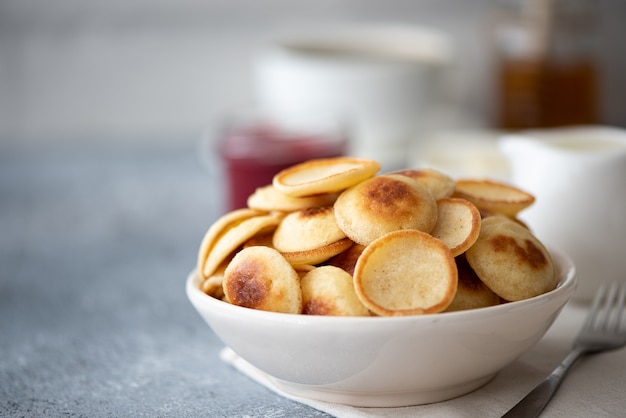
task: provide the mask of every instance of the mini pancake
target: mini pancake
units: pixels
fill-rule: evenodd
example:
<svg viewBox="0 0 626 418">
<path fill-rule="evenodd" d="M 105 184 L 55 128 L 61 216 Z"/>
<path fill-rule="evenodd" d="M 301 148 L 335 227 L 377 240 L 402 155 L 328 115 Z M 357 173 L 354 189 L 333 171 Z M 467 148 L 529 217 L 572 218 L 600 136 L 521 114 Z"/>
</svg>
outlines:
<svg viewBox="0 0 626 418">
<path fill-rule="evenodd" d="M 319 264 L 344 251 L 350 247 L 353 243 L 349 238 L 345 238 L 325 246 L 309 250 L 289 252 L 281 252 L 284 258 L 288 260 L 290 264 L 297 266 L 305 264 L 315 265 Z"/>
<path fill-rule="evenodd" d="M 301 283 L 303 299 L 303 306 L 302 313 L 312 315 L 353 316 L 370 316 L 370 312 L 360 301 L 356 295 L 353 284 L 352 276 L 340 268 L 332 266 L 322 266 L 310 271 L 302 278 Z"/>
<path fill-rule="evenodd" d="M 348 248 L 348 249 L 337 255 L 328 260 L 326 264 L 341 268 L 342 269 L 351 275 L 353 275 L 355 266 L 358 259 L 365 248 L 365 246 L 355 243 Z"/>
<path fill-rule="evenodd" d="M 456 292 L 458 279 L 455 260 L 447 246 L 427 233 L 416 230 L 402 230 L 392 232 L 376 240 L 366 247 L 357 262 L 354 274 L 354 283 L 357 296 L 366 307 L 376 314 L 386 316 L 414 315 L 436 313 L 445 310 L 452 301 Z"/>
<path fill-rule="evenodd" d="M 243 244 L 243 248 L 254 246 L 262 246 L 273 247 L 273 242 L 272 244 L 273 238 L 274 230 L 270 230 L 265 232 L 256 234 L 250 238 Z"/>
<path fill-rule="evenodd" d="M 437 201 L 438 213 L 438 218 L 437 223 L 431 233 L 432 236 L 441 240 L 450 248 L 452 253 L 455 257 L 465 252 L 477 239 L 480 233 L 481 215 L 478 209 L 470 202 L 464 199 L 456 198 L 444 198 Z"/>
<path fill-rule="evenodd" d="M 432 169 L 406 169 L 389 173 L 394 174 L 403 175 L 424 186 L 429 190 L 435 199 L 439 199 L 452 196 L 455 189 L 455 180 L 451 177 L 439 171 Z"/>
<path fill-rule="evenodd" d="M 380 169 L 380 163 L 374 160 L 343 157 L 311 160 L 288 168 L 276 174 L 273 179 L 273 186 L 279 191 L 289 196 L 300 197 L 339 192 L 372 176 Z"/>
<path fill-rule="evenodd" d="M 501 299 L 480 280 L 468 263 L 464 255 L 455 258 L 458 272 L 458 287 L 454 298 L 452 302 L 444 312 L 474 309 L 497 305 L 501 303 Z"/>
<path fill-rule="evenodd" d="M 306 197 L 294 197 L 286 195 L 278 190 L 272 185 L 268 185 L 257 189 L 248 197 L 247 204 L 249 208 L 264 211 L 275 211 L 290 212 L 312 207 L 332 205 L 337 198 L 337 194 L 324 194 Z"/>
<path fill-rule="evenodd" d="M 345 233 L 339 228 L 335 219 L 333 206 L 324 206 L 320 207 L 313 207 L 289 213 L 284 217 L 276 229 L 273 236 L 273 247 L 282 252 L 294 252 L 311 250 L 329 245 L 346 237 Z"/>
<path fill-rule="evenodd" d="M 224 297 L 224 293 L 222 285 L 223 281 L 224 273 L 227 263 L 223 263 L 213 274 L 201 283 L 201 290 L 208 295 L 218 299 L 222 299 Z"/>
<path fill-rule="evenodd" d="M 238 224 L 247 219 L 262 215 L 265 213 L 260 211 L 245 208 L 244 209 L 240 209 L 224 214 L 213 223 L 205 234 L 198 251 L 197 270 L 204 280 L 212 273 L 204 274 L 206 261 L 209 253 L 215 244 L 218 237 L 224 233 L 228 229 Z"/>
<path fill-rule="evenodd" d="M 301 280 L 304 275 L 317 268 L 316 266 L 307 264 L 303 264 L 301 265 L 293 265 L 294 268 L 299 276 Z"/>
<path fill-rule="evenodd" d="M 274 214 L 256 216 L 242 221 L 225 229 L 216 239 L 205 261 L 203 273 L 204 277 L 209 277 L 222 262 L 249 239 L 257 234 L 261 234 L 276 227 L 280 222 L 282 215 Z"/>
<path fill-rule="evenodd" d="M 492 216 L 499 216 L 503 215 L 490 210 L 484 209 L 479 209 L 480 214 L 482 219 Z M 528 229 L 530 229 L 527 224 L 516 216 L 508 216 L 509 218 L 510 219 L 514 221 Z"/>
<path fill-rule="evenodd" d="M 493 216 L 483 219 L 479 236 L 476 242 L 465 253 L 468 262 L 481 280 L 495 293 L 507 301 L 515 301 L 530 298 L 552 290 L 556 285 L 556 278 L 553 262 L 550 254 L 540 241 L 526 228 L 514 221 L 502 215 Z"/>
<path fill-rule="evenodd" d="M 384 175 L 368 179 L 352 187 L 341 193 L 334 205 L 337 224 L 350 239 L 359 244 L 366 245 L 378 238 L 390 232 L 405 229 L 414 229 L 430 233 L 437 221 L 437 205 L 429 190 L 402 175 Z"/>
<path fill-rule="evenodd" d="M 511 217 L 515 217 L 519 212 L 533 204 L 535 200 L 534 196 L 520 189 L 510 185 L 490 180 L 480 180 L 464 179 L 456 181 L 456 187 L 454 197 L 459 197 L 468 200 L 481 210 L 488 210 Z"/>
<path fill-rule="evenodd" d="M 243 307 L 267 311 L 299 314 L 302 310 L 302 293 L 300 285 L 300 278 L 292 266 L 283 258 L 279 252 L 271 248 L 259 246 L 260 247 L 249 247 L 238 252 L 225 269 L 223 285 L 225 295 L 230 303 Z"/>
</svg>

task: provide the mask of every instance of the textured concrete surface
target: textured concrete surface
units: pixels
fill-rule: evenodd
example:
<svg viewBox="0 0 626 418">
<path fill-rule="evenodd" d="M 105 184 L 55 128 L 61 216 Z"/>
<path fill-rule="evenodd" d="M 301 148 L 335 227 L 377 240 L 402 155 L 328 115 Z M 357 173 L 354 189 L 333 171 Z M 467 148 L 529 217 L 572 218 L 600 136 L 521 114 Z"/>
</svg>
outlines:
<svg viewBox="0 0 626 418">
<path fill-rule="evenodd" d="M 103 145 L 79 146 L 62 145 L 51 148 L 0 147 L 0 416 L 54 417 L 59 416 L 153 416 L 270 417 L 327 416 L 320 412 L 281 398 L 218 360 L 221 343 L 192 308 L 184 293 L 184 279 L 194 265 L 197 247 L 206 229 L 219 213 L 219 192 L 197 157 L 194 143 L 162 146 Z"/>
</svg>

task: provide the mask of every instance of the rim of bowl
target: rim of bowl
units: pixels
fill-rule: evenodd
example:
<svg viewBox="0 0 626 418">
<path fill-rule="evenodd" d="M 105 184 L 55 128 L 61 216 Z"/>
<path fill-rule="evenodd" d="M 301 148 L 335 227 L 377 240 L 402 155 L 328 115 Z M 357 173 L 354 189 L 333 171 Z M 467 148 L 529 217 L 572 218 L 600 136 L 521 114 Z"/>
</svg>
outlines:
<svg viewBox="0 0 626 418">
<path fill-rule="evenodd" d="M 498 305 L 475 309 L 419 315 L 397 316 L 332 316 L 292 314 L 259 310 L 234 305 L 208 295 L 201 291 L 199 287 L 199 277 L 194 268 L 189 274 L 186 281 L 186 291 L 188 298 L 193 302 L 201 303 L 203 307 L 211 310 L 245 317 L 249 315 L 258 320 L 265 320 L 275 322 L 285 322 L 303 325 L 310 323 L 352 323 L 357 324 L 361 322 L 371 323 L 373 321 L 413 322 L 420 321 L 430 321 L 434 318 L 457 321 L 464 319 L 470 320 L 474 318 L 506 311 L 541 305 L 553 299 L 561 296 L 564 300 L 562 306 L 570 299 L 576 289 L 577 281 L 576 269 L 572 259 L 563 252 L 552 247 L 548 249 L 557 267 L 560 279 L 555 289 L 534 297 L 518 301 L 509 302 Z"/>
</svg>

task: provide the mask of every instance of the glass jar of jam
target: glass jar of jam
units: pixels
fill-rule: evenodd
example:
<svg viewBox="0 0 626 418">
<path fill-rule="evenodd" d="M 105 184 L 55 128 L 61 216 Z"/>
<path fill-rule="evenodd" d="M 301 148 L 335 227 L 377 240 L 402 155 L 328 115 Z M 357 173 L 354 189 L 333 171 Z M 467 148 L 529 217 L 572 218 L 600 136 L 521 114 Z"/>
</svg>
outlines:
<svg viewBox="0 0 626 418">
<path fill-rule="evenodd" d="M 247 112 L 242 116 L 236 116 L 225 122 L 217 145 L 217 149 L 225 175 L 226 187 L 227 209 L 231 210 L 246 207 L 248 198 L 257 188 L 271 184 L 275 174 L 284 169 L 301 162 L 311 159 L 333 157 L 345 155 L 347 147 L 346 129 L 335 118 L 325 117 L 300 119 L 283 117 L 256 112 Z"/>
</svg>

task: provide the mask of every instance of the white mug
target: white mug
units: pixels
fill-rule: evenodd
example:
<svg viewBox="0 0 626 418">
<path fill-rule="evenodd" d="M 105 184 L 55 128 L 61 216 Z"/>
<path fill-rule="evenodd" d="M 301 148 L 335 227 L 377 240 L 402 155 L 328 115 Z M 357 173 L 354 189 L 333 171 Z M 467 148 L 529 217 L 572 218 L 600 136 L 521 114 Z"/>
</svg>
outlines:
<svg viewBox="0 0 626 418">
<path fill-rule="evenodd" d="M 577 127 L 528 131 L 518 134 L 505 136 L 501 140 L 501 149 L 508 159 L 511 167 L 511 182 L 536 196 L 535 204 L 520 214 L 520 218 L 524 220 L 542 242 L 562 249 L 574 260 L 579 278 L 578 288 L 573 300 L 588 302 L 602 282 L 626 282 L 626 130 L 600 126 L 583 126 Z"/>
<path fill-rule="evenodd" d="M 349 153 L 353 156 L 376 159 L 386 168 L 404 168 L 409 141 L 428 118 L 428 109 L 438 102 L 437 93 L 438 78 L 449 63 L 452 54 L 450 41 L 446 35 L 433 29 L 410 25 L 360 24 L 307 27 L 279 36 L 277 40 L 261 50 L 254 63 L 256 93 L 261 106 L 283 116 L 292 113 L 302 118 L 302 114 L 334 113 L 351 121 L 351 140 Z"/>
</svg>

